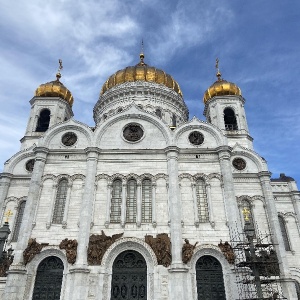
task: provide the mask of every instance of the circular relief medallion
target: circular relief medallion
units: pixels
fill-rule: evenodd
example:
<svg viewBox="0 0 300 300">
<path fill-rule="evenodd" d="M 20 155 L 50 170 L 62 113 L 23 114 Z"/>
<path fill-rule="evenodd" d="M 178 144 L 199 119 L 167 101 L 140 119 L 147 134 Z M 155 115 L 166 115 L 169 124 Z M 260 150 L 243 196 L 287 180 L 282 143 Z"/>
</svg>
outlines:
<svg viewBox="0 0 300 300">
<path fill-rule="evenodd" d="M 244 159 L 240 158 L 235 158 L 232 163 L 232 164 L 234 167 L 235 168 L 238 170 L 244 170 L 246 167 L 246 161 Z"/>
<path fill-rule="evenodd" d="M 34 167 L 35 160 L 34 159 L 30 159 L 30 160 L 26 162 L 25 167 L 27 171 L 32 172 Z"/>
<path fill-rule="evenodd" d="M 62 143 L 66 146 L 70 146 L 74 145 L 77 140 L 77 135 L 75 133 L 71 132 L 69 132 L 65 133 L 62 137 Z"/>
<path fill-rule="evenodd" d="M 144 132 L 143 131 L 143 130 L 139 125 L 135 124 L 130 124 L 126 126 L 123 132 L 123 134 L 124 138 L 128 141 L 133 142 L 139 141 L 142 137 Z"/>
<path fill-rule="evenodd" d="M 201 145 L 204 141 L 204 137 L 202 133 L 198 131 L 194 131 L 190 133 L 188 138 L 190 142 L 191 143 L 195 145 Z"/>
</svg>

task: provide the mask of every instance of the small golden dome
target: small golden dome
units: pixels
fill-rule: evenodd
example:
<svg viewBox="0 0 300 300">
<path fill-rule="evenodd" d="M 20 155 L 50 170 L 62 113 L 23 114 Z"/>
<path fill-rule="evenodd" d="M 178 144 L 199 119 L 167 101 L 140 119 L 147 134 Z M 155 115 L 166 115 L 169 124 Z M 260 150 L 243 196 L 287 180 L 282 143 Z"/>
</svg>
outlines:
<svg viewBox="0 0 300 300">
<path fill-rule="evenodd" d="M 241 90 L 236 84 L 227 81 L 221 78 L 221 74 L 218 68 L 218 58 L 217 60 L 216 66 L 217 70 L 217 75 L 216 73 L 217 78 L 218 78 L 216 82 L 211 85 L 206 91 L 203 98 L 203 102 L 206 103 L 207 101 L 215 96 L 220 96 L 235 95 L 240 96 L 242 95 Z"/>
<path fill-rule="evenodd" d="M 36 97 L 59 97 L 65 100 L 72 106 L 74 101 L 73 97 L 71 93 L 60 81 L 61 75 L 59 71 L 56 75 L 56 80 L 42 84 L 36 89 L 35 94 Z"/>
<path fill-rule="evenodd" d="M 179 84 L 174 80 L 172 76 L 159 69 L 149 66 L 144 63 L 144 55 L 142 52 L 140 55 L 140 61 L 137 65 L 133 66 L 126 67 L 126 68 L 118 71 L 109 77 L 103 85 L 100 94 L 101 95 L 113 87 L 126 82 L 142 81 L 151 82 L 155 83 L 162 84 L 171 89 L 172 89 L 182 97 L 182 93 Z"/>
</svg>

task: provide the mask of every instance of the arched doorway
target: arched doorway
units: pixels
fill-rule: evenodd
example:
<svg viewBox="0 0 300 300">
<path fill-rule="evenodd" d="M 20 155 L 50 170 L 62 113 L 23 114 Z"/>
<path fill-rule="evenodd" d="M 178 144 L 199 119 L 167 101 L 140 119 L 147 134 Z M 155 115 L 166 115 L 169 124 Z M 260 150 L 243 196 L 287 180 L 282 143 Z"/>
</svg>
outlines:
<svg viewBox="0 0 300 300">
<path fill-rule="evenodd" d="M 60 298 L 62 282 L 64 268 L 63 263 L 59 257 L 51 256 L 44 259 L 39 265 L 37 271 L 32 300 L 37 300 L 44 299 L 51 300 L 59 300 Z"/>
<path fill-rule="evenodd" d="M 113 264 L 112 280 L 111 289 L 111 300 L 147 300 L 147 267 L 146 262 L 142 255 L 137 252 L 132 250 L 128 250 L 118 255 Z"/>
<path fill-rule="evenodd" d="M 225 292 L 223 276 L 222 267 L 219 261 L 215 258 L 211 256 L 203 256 L 198 259 L 196 266 L 196 274 L 197 286 L 198 300 L 202 299 L 209 300 L 226 300 Z"/>
</svg>

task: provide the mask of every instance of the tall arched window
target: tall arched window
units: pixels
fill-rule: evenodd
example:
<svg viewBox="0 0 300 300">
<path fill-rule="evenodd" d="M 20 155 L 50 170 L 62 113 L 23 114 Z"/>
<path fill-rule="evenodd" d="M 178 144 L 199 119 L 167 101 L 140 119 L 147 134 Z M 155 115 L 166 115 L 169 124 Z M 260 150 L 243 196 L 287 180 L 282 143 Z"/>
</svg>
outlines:
<svg viewBox="0 0 300 300">
<path fill-rule="evenodd" d="M 16 218 L 14 230 L 12 238 L 12 242 L 16 242 L 18 239 L 19 234 L 22 221 L 24 213 L 26 202 L 27 201 L 22 201 L 19 205 L 19 206 Z"/>
<path fill-rule="evenodd" d="M 209 222 L 209 218 L 208 205 L 206 192 L 205 187 L 205 183 L 203 179 L 198 179 L 196 182 L 196 188 L 197 204 L 198 212 L 199 222 Z"/>
<path fill-rule="evenodd" d="M 196 272 L 197 288 L 198 300 L 203 300 L 201 299 L 210 300 L 226 300 L 225 289 L 224 284 L 222 267 L 219 261 L 215 258 L 211 256 L 206 255 L 199 258 L 196 264 Z"/>
<path fill-rule="evenodd" d="M 282 216 L 278 216 L 281 232 L 282 235 L 285 248 L 286 251 L 291 251 L 290 243 L 288 237 L 288 235 L 286 227 L 285 221 Z"/>
<path fill-rule="evenodd" d="M 234 110 L 230 108 L 225 108 L 224 111 L 224 117 L 225 129 L 228 130 L 238 130 L 238 127 L 236 118 Z"/>
<path fill-rule="evenodd" d="M 121 213 L 122 193 L 122 181 L 119 179 L 117 179 L 113 181 L 112 188 L 111 210 L 110 219 L 112 223 L 117 223 L 121 221 Z"/>
<path fill-rule="evenodd" d="M 172 127 L 176 127 L 177 125 L 177 121 L 176 116 L 174 113 L 172 116 Z"/>
<path fill-rule="evenodd" d="M 113 264 L 112 271 L 111 294 L 111 300 L 128 299 L 140 299 L 147 300 L 147 265 L 145 260 L 143 256 L 139 253 L 132 250 L 128 250 L 123 252 L 117 256 Z"/>
<path fill-rule="evenodd" d="M 127 190 L 126 209 L 126 222 L 130 222 L 132 223 L 136 222 L 137 201 L 137 183 L 135 179 L 129 179 L 127 185 Z"/>
<path fill-rule="evenodd" d="M 52 223 L 57 224 L 62 224 L 64 215 L 66 199 L 67 195 L 68 183 L 67 179 L 63 179 L 59 181 L 57 191 L 56 197 L 53 214 Z"/>
<path fill-rule="evenodd" d="M 155 112 L 156 115 L 160 118 L 162 118 L 162 114 L 160 109 L 156 109 Z"/>
<path fill-rule="evenodd" d="M 61 289 L 63 276 L 63 272 L 64 268 L 63 263 L 58 257 L 52 256 L 44 259 L 39 265 L 37 270 L 34 288 L 32 299 L 34 300 L 47 299 L 60 299 Z"/>
<path fill-rule="evenodd" d="M 152 221 L 152 187 L 151 180 L 149 179 L 144 179 L 142 182 L 142 222 L 145 223 L 151 223 Z"/>
<path fill-rule="evenodd" d="M 50 118 L 50 110 L 46 109 L 45 109 L 40 112 L 40 115 L 38 119 L 36 130 L 36 132 L 44 132 L 49 128 Z"/>
</svg>

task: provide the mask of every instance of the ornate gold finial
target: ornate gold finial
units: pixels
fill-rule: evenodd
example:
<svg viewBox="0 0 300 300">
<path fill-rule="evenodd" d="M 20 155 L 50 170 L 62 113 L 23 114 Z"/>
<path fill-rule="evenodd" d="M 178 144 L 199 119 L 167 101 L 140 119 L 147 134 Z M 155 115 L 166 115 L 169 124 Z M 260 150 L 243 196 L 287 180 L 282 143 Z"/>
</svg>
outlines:
<svg viewBox="0 0 300 300">
<path fill-rule="evenodd" d="M 249 209 L 245 207 L 242 211 L 244 218 L 245 221 L 249 221 L 250 219 L 249 218 L 250 214 L 250 210 Z"/>
<path fill-rule="evenodd" d="M 5 214 L 5 215 L 6 218 L 5 223 L 8 223 L 9 219 L 13 214 L 11 210 L 8 210 Z"/>
<path fill-rule="evenodd" d="M 60 72 L 63 68 L 62 61 L 63 60 L 59 59 L 59 65 L 58 70 L 56 75 L 57 81 L 58 79 L 58 82 L 61 77 L 61 72 Z"/>
<path fill-rule="evenodd" d="M 141 47 L 140 60 L 139 65 L 145 65 L 144 60 L 144 47 L 143 38 L 141 42 Z"/>
<path fill-rule="evenodd" d="M 216 58 L 216 65 L 215 66 L 217 71 L 216 75 L 218 79 L 218 81 L 221 81 L 221 74 L 219 68 L 219 60 L 220 59 Z"/>
</svg>

